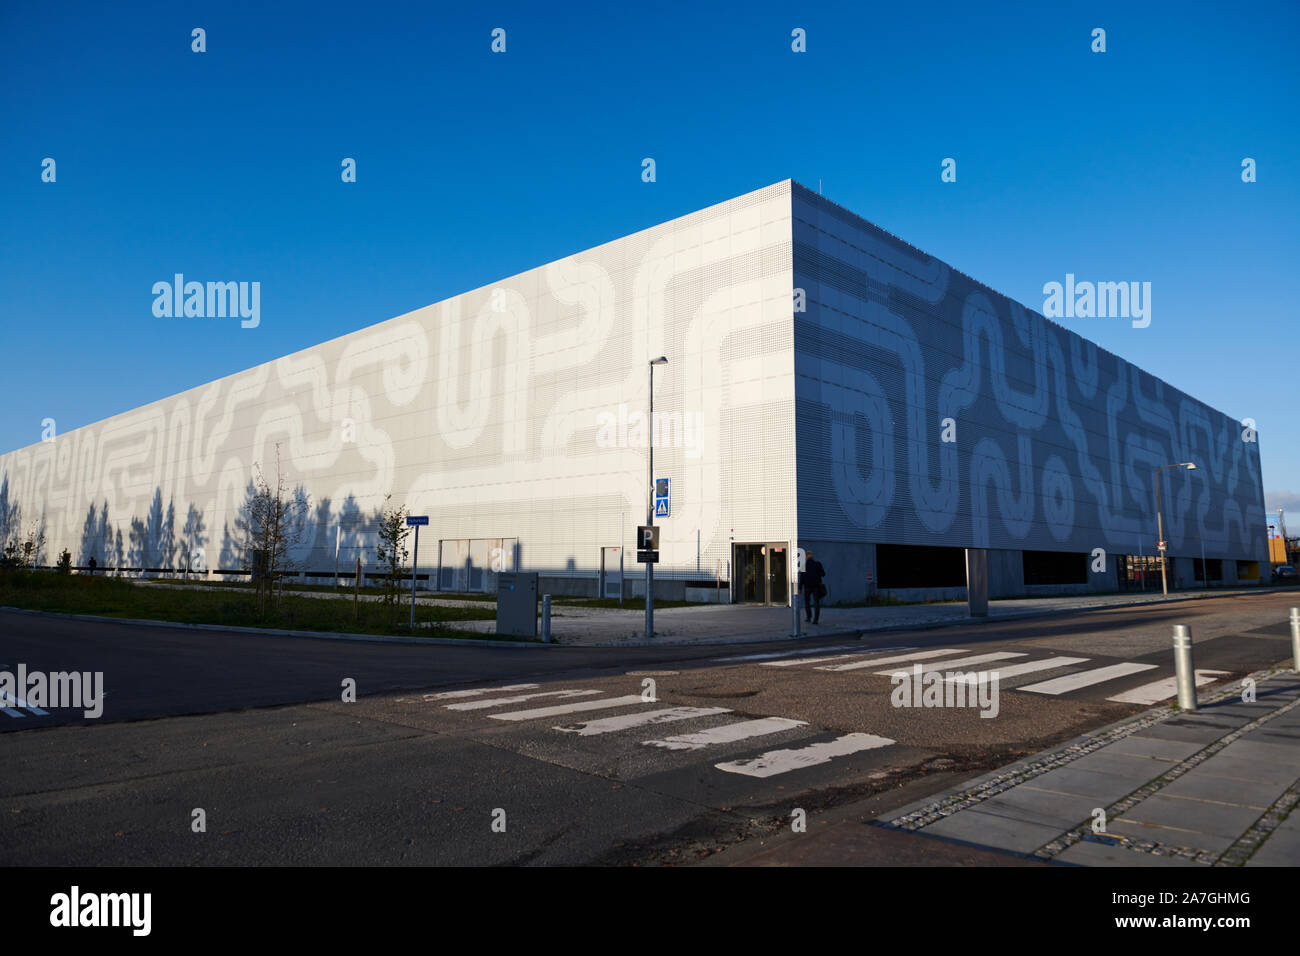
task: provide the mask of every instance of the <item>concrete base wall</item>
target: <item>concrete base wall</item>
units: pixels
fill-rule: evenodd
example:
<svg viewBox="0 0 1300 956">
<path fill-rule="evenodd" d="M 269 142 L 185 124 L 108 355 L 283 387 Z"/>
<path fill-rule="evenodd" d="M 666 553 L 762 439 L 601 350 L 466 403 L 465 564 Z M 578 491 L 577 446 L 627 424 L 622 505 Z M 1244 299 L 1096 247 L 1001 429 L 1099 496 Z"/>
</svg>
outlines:
<svg viewBox="0 0 1300 956">
<path fill-rule="evenodd" d="M 680 579 L 669 579 L 656 577 L 654 581 L 654 592 L 656 600 L 666 600 L 681 601 L 686 600 L 686 593 L 685 581 Z M 624 579 L 624 588 L 625 600 L 629 598 L 638 598 L 643 602 L 645 598 L 645 580 L 643 572 L 635 577 Z"/>
<path fill-rule="evenodd" d="M 1118 567 L 1113 556 L 1108 555 L 1105 564 L 1105 570 L 1099 572 L 1094 570 L 1096 561 L 1090 554 L 1088 558 L 1088 584 L 1083 587 L 1082 593 L 1119 591 L 1119 580 Z"/>
<path fill-rule="evenodd" d="M 1025 594 L 1022 552 L 1018 551 L 988 549 L 989 598 L 1014 597 Z"/>
<path fill-rule="evenodd" d="M 824 604 L 833 605 L 845 603 L 856 604 L 865 602 L 874 591 L 878 578 L 876 566 L 876 549 L 874 543 L 861 543 L 801 540 L 798 545 L 811 552 L 826 570 L 825 583 L 829 592 Z M 873 581 L 867 580 L 869 572 Z"/>
<path fill-rule="evenodd" d="M 538 596 L 549 594 L 553 596 L 598 597 L 599 580 L 595 578 L 583 577 L 539 576 L 538 581 Z"/>
<path fill-rule="evenodd" d="M 885 601 L 897 601 L 905 603 L 922 603 L 932 601 L 967 601 L 967 589 L 963 587 L 951 587 L 949 588 L 912 588 L 886 589 L 878 591 L 878 596 Z"/>
</svg>

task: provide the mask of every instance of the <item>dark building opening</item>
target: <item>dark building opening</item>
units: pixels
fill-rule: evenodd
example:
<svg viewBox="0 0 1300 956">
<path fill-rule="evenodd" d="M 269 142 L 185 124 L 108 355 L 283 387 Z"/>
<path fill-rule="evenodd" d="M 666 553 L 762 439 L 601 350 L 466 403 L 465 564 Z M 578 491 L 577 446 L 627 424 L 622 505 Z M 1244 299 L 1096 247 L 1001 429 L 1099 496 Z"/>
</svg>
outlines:
<svg viewBox="0 0 1300 956">
<path fill-rule="evenodd" d="M 877 544 L 876 551 L 879 587 L 883 589 L 913 588 L 966 587 L 965 549 L 959 548 Z"/>
<path fill-rule="evenodd" d="M 1222 581 L 1222 559 L 1209 559 L 1203 562 L 1198 558 L 1193 559 L 1195 581 Z"/>
<path fill-rule="evenodd" d="M 1084 553 L 1036 551 L 1023 551 L 1022 556 L 1025 585 L 1067 585 L 1088 583 L 1088 569 L 1089 555 Z"/>
<path fill-rule="evenodd" d="M 1160 587 L 1160 566 L 1158 558 L 1147 555 L 1118 555 L 1117 559 L 1118 582 L 1121 590 L 1145 590 L 1149 587 Z"/>
</svg>

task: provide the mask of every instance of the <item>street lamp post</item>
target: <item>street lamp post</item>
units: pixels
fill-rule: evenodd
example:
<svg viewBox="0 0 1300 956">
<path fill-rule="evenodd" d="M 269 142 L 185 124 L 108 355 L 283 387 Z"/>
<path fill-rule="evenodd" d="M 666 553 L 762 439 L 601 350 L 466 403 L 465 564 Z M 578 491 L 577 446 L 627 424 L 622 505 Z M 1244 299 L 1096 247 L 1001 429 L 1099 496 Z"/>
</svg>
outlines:
<svg viewBox="0 0 1300 956">
<path fill-rule="evenodd" d="M 1160 506 L 1160 476 L 1163 471 L 1169 468 L 1181 467 L 1190 470 L 1195 470 L 1197 466 L 1192 462 L 1184 462 L 1164 466 L 1156 470 L 1155 474 L 1158 545 L 1162 583 L 1163 596 L 1167 596 L 1167 586 L 1166 565 L 1167 543 L 1164 538 L 1162 518 Z"/>
<path fill-rule="evenodd" d="M 648 477 L 647 526 L 654 527 L 654 497 L 653 454 L 654 423 L 653 412 L 653 373 L 655 365 L 668 365 L 668 360 L 664 355 L 649 361 L 649 417 L 647 422 L 648 430 Z M 646 569 L 645 637 L 647 641 L 653 638 L 653 578 L 654 562 L 646 560 Z"/>
</svg>

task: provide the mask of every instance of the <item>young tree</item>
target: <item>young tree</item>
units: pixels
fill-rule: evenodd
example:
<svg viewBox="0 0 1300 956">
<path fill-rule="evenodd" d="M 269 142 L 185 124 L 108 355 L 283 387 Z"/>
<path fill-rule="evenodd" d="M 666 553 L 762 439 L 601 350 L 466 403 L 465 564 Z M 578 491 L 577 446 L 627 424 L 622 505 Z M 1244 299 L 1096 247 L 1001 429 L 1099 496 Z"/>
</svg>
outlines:
<svg viewBox="0 0 1300 956">
<path fill-rule="evenodd" d="M 405 542 L 411 531 L 406 524 L 407 510 L 405 506 L 398 508 L 390 505 L 391 494 L 386 495 L 379 523 L 378 534 L 379 542 L 376 548 L 376 559 L 379 566 L 385 568 L 383 600 L 386 605 L 390 605 L 390 621 L 394 618 L 396 609 L 401 600 L 403 574 L 402 569 L 409 555 Z"/>
<path fill-rule="evenodd" d="M 276 468 L 273 485 L 263 474 L 260 465 L 254 464 L 254 478 L 249 485 L 246 500 L 235 523 L 237 531 L 242 536 L 243 568 L 252 572 L 256 584 L 261 613 L 265 613 L 267 598 L 276 580 L 293 566 L 291 554 L 301 543 L 309 519 L 310 499 L 301 485 L 291 493 L 280 464 L 278 443 L 276 449 Z"/>
<path fill-rule="evenodd" d="M 42 561 L 46 539 L 43 525 L 31 524 L 26 534 L 18 534 L 5 545 L 3 563 L 4 567 L 30 569 L 36 567 Z"/>
</svg>

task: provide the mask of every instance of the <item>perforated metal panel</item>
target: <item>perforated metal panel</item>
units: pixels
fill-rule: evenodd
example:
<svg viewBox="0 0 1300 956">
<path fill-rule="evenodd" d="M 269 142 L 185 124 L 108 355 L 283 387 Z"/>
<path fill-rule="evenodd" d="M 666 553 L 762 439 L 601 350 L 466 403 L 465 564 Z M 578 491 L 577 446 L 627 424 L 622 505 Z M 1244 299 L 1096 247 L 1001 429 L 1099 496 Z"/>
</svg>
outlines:
<svg viewBox="0 0 1300 956">
<path fill-rule="evenodd" d="M 601 545 L 631 546 L 634 528 L 645 520 L 647 448 L 632 423 L 647 410 L 647 360 L 662 353 L 671 360 L 655 373 L 656 411 L 669 429 L 655 445 L 655 473 L 673 479 L 673 515 L 662 524 L 660 577 L 688 576 L 729 558 L 730 530 L 752 539 L 788 539 L 794 531 L 792 331 L 789 326 L 791 277 L 789 184 L 783 182 L 119 416 L 0 457 L 0 474 L 27 515 L 45 514 L 50 546 L 121 566 L 154 545 L 145 520 L 155 495 L 176 512 L 173 546 L 191 506 L 203 528 L 195 536 L 210 568 L 238 566 L 234 526 L 255 461 L 269 469 L 279 442 L 286 480 L 303 485 L 313 504 L 312 521 L 294 558 L 305 567 L 333 570 L 338 537 L 345 560 L 373 542 L 374 520 L 387 494 L 414 513 L 430 515 L 430 539 L 518 538 L 521 569 L 596 576 Z"/>
<path fill-rule="evenodd" d="M 1172 462 L 1196 461 L 1197 471 L 1166 470 L 1161 504 L 1171 552 L 1222 557 L 1257 557 L 1263 545 L 1263 499 L 1258 442 L 1243 441 L 1241 424 L 796 184 L 793 193 L 794 286 L 807 290 L 808 312 L 795 316 L 800 535 L 812 539 L 986 548 L 1151 553 L 1155 536 L 1153 471 Z M 942 441 L 941 421 L 955 420 L 955 443 Z"/>
</svg>

